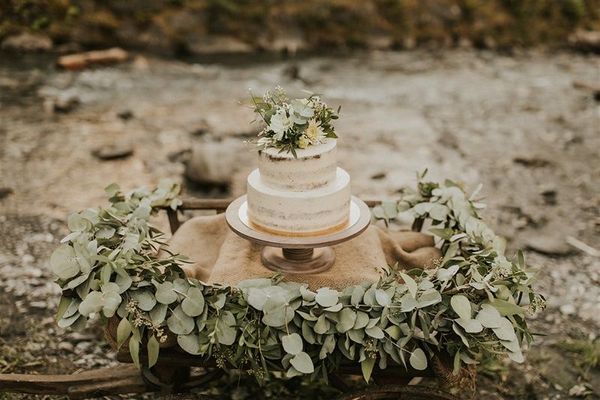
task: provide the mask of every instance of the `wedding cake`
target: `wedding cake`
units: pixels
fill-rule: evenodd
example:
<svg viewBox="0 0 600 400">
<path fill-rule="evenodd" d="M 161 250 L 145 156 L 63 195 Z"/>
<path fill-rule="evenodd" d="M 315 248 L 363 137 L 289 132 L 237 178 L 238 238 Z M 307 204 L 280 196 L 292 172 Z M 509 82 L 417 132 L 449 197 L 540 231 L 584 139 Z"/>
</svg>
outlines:
<svg viewBox="0 0 600 400">
<path fill-rule="evenodd" d="M 251 172 L 247 179 L 247 213 L 249 222 L 257 229 L 280 235 L 299 236 L 319 235 L 334 232 L 343 228 L 348 224 L 351 198 L 350 178 L 347 172 L 337 166 L 336 148 L 337 140 L 330 121 L 337 118 L 337 114 L 323 103 L 317 96 L 289 101 L 280 88 L 273 94 L 268 92 L 256 106 L 255 111 L 262 116 L 267 125 L 260 135 L 258 157 L 258 168 Z"/>
</svg>

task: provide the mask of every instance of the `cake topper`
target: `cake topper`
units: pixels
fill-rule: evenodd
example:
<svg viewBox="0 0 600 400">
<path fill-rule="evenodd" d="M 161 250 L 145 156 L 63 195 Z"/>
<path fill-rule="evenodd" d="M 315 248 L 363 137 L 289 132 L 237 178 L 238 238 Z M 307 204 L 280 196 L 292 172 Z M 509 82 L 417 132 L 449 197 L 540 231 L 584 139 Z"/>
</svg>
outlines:
<svg viewBox="0 0 600 400">
<path fill-rule="evenodd" d="M 281 150 L 291 152 L 296 158 L 296 149 L 303 149 L 309 146 L 321 144 L 328 138 L 338 138 L 332 124 L 338 117 L 341 106 L 335 111 L 328 106 L 315 94 L 310 94 L 309 97 L 291 100 L 282 88 L 278 86 L 272 91 L 267 91 L 262 97 L 252 96 L 254 112 L 258 114 L 266 126 L 258 135 L 257 145 L 261 148 L 275 147 Z"/>
</svg>

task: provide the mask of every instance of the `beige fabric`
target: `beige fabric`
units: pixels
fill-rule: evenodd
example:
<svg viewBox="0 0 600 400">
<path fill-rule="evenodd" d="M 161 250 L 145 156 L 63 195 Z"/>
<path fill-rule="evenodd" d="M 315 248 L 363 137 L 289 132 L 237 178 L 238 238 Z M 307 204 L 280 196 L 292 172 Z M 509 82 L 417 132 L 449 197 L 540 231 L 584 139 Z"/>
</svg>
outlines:
<svg viewBox="0 0 600 400">
<path fill-rule="evenodd" d="M 334 246 L 336 261 L 333 267 L 327 271 L 312 275 L 286 275 L 286 280 L 306 283 L 313 289 L 324 287 L 340 289 L 360 283 L 376 281 L 382 274 L 386 266 L 398 262 L 402 267 L 430 266 L 441 256 L 440 251 L 433 246 L 433 238 L 429 235 L 409 231 L 389 232 L 372 225 L 361 235 L 347 242 Z M 223 213 L 215 216 L 205 216 L 193 218 L 182 225 L 169 242 L 170 251 L 188 256 L 193 262 L 184 267 L 187 275 L 208 283 L 235 285 L 242 280 L 273 275 L 272 271 L 264 267 L 260 260 L 261 247 L 239 237 L 228 228 Z"/>
</svg>

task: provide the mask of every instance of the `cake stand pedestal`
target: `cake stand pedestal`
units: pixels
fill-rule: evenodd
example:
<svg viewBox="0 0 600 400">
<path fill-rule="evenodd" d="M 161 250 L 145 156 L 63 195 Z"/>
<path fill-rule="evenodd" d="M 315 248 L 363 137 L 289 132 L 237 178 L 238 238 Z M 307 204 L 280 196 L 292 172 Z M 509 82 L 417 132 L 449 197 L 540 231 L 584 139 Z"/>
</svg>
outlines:
<svg viewBox="0 0 600 400">
<path fill-rule="evenodd" d="M 371 214 L 367 205 L 361 200 L 356 197 L 352 196 L 351 200 L 349 220 L 347 225 L 333 232 L 325 234 L 312 236 L 294 236 L 278 235 L 255 228 L 247 218 L 247 203 L 245 195 L 233 201 L 226 210 L 226 221 L 231 230 L 241 237 L 257 244 L 264 246 L 260 256 L 264 266 L 274 271 L 289 274 L 314 274 L 328 270 L 335 263 L 335 252 L 331 246 L 347 241 L 359 235 L 369 226 L 371 219 Z"/>
</svg>

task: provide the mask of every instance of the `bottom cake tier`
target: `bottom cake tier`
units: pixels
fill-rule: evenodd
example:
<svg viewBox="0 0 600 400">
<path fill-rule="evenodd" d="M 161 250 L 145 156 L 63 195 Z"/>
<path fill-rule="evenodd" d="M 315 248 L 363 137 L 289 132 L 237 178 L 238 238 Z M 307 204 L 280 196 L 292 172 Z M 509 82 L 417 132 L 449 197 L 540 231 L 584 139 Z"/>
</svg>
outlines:
<svg viewBox="0 0 600 400">
<path fill-rule="evenodd" d="M 346 171 L 338 167 L 336 173 L 336 179 L 324 186 L 310 190 L 298 192 L 277 189 L 265 184 L 261 179 L 259 170 L 256 169 L 248 175 L 247 186 L 248 217 L 250 222 L 255 228 L 276 234 L 291 236 L 299 235 L 303 236 L 325 234 L 342 229 L 348 224 L 351 197 L 350 178 Z"/>
</svg>

